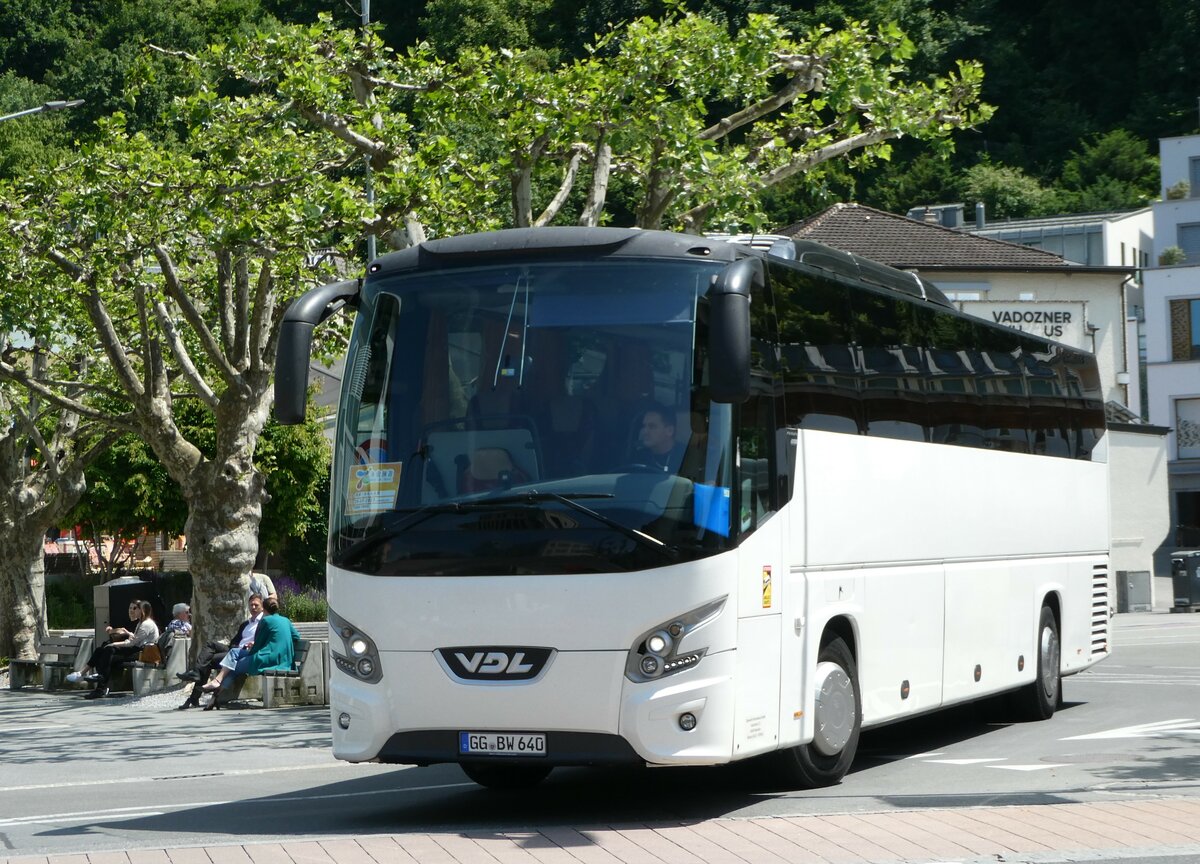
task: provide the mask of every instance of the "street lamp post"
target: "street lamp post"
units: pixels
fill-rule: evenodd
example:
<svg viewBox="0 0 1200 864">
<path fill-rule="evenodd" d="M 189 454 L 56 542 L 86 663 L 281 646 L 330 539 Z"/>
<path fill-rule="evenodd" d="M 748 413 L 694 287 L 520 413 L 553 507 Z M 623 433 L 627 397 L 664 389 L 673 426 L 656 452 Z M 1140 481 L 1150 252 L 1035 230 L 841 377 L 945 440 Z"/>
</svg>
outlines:
<svg viewBox="0 0 1200 864">
<path fill-rule="evenodd" d="M 72 108 L 84 104 L 85 100 L 79 99 L 74 100 L 56 100 L 48 101 L 38 106 L 13 113 L 0 116 L 0 121 L 8 120 L 24 116 L 45 112 L 62 110 Z"/>
</svg>

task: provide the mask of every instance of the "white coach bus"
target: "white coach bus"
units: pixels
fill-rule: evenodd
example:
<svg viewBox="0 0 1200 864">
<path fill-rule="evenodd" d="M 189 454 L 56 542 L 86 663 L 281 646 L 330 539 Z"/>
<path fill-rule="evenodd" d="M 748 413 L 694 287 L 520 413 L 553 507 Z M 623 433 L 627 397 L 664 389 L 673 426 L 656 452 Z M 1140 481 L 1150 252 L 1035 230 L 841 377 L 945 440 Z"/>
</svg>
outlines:
<svg viewBox="0 0 1200 864">
<path fill-rule="evenodd" d="M 1059 704 L 1061 679 L 1108 655 L 1108 519 L 1104 417 L 1094 357 L 962 314 L 920 278 L 814 244 L 782 241 L 766 252 L 712 238 L 622 229 L 545 228 L 440 239 L 376 259 L 364 280 L 316 288 L 288 308 L 277 361 L 276 414 L 285 423 L 303 419 L 312 328 L 345 304 L 357 308 L 337 420 L 328 568 L 333 746 L 339 759 L 425 765 L 454 762 L 480 784 L 499 787 L 537 784 L 557 765 L 713 765 L 764 755 L 798 787 L 835 784 L 852 764 L 861 730 L 1010 690 L 1027 717 L 1048 718 Z"/>
</svg>

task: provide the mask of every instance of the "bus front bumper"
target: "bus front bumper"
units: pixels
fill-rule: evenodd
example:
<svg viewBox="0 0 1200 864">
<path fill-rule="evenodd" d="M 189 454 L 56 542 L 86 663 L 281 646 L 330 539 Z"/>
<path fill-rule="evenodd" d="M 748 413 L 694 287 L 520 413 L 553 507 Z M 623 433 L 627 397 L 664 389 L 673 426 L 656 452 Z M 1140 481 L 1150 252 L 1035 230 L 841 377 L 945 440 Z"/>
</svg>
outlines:
<svg viewBox="0 0 1200 864">
<path fill-rule="evenodd" d="M 722 764 L 732 758 L 734 652 L 711 654 L 694 669 L 653 682 L 635 683 L 623 677 L 627 652 L 560 652 L 548 673 L 538 681 L 516 686 L 467 685 L 450 679 L 429 652 L 386 652 L 383 679 L 377 684 L 364 684 L 335 669 L 330 680 L 334 757 L 351 762 L 376 761 L 401 764 L 429 764 L 465 761 L 458 748 L 461 732 L 511 732 L 546 733 L 545 757 L 490 757 L 557 765 L 609 765 L 618 764 L 695 765 Z M 686 713 L 696 720 L 693 728 L 686 730 L 681 720 Z M 404 691 L 391 689 L 390 682 L 404 681 Z"/>
</svg>

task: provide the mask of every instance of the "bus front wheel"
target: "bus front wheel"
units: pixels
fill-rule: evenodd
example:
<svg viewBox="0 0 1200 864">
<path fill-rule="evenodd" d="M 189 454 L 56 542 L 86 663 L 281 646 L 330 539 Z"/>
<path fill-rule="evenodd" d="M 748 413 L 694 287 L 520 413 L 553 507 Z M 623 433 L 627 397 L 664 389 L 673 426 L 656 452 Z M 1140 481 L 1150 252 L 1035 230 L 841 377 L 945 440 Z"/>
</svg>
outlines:
<svg viewBox="0 0 1200 864">
<path fill-rule="evenodd" d="M 1031 720 L 1048 720 L 1055 712 L 1061 695 L 1060 644 L 1058 626 L 1052 609 L 1048 606 L 1043 606 L 1040 613 L 1036 646 L 1037 656 L 1036 676 L 1033 682 L 1017 693 L 1017 705 L 1022 715 Z"/>
<path fill-rule="evenodd" d="M 547 777 L 552 770 L 550 766 L 497 764 L 473 762 L 463 762 L 460 766 L 468 778 L 480 785 L 491 789 L 502 790 L 528 789 L 538 785 Z"/>
<path fill-rule="evenodd" d="M 861 730 L 861 703 L 856 665 L 852 652 L 842 638 L 834 637 L 824 644 L 819 652 L 814 685 L 816 692 L 813 742 L 774 753 L 783 782 L 806 788 L 830 786 L 840 782 L 851 766 L 856 752 Z"/>
</svg>

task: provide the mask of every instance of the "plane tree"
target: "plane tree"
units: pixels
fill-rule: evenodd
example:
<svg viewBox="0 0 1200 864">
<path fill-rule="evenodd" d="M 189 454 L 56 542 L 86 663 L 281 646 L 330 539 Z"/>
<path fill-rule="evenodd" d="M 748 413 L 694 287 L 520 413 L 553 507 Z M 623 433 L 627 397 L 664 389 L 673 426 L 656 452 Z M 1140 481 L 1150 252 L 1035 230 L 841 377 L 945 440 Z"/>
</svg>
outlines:
<svg viewBox="0 0 1200 864">
<path fill-rule="evenodd" d="M 624 222 L 648 228 L 752 225 L 763 188 L 837 160 L 887 158 L 889 140 L 908 135 L 945 147 L 952 131 L 984 120 L 991 110 L 977 102 L 981 70 L 970 62 L 939 78 L 908 82 L 904 68 L 913 48 L 896 28 L 854 24 L 792 37 L 770 16 L 754 16 L 735 34 L 696 15 L 676 13 L 662 20 L 639 19 L 598 39 L 583 59 L 548 68 L 543 56 L 479 48 L 442 61 L 424 44 L 393 53 L 373 31 L 340 30 L 328 20 L 270 30 L 195 54 L 156 45 L 156 56 L 176 62 L 191 88 L 162 118 L 170 136 L 132 127 L 119 112 L 101 121 L 93 138 L 53 170 L 0 184 L 0 272 L 8 272 L 13 298 L 0 307 L 0 333 L 24 327 L 34 344 L 53 342 L 88 360 L 52 379 L 33 380 L 27 347 L 0 359 L 0 380 L 22 385 L 50 407 L 138 432 L 182 492 L 194 593 L 193 611 L 202 638 L 230 631 L 241 615 L 268 492 L 255 456 L 270 407 L 272 369 L 282 308 L 308 287 L 361 269 L 353 263 L 364 234 L 375 233 L 400 245 L 450 233 L 511 225 Z M 181 419 L 181 406 L 199 406 L 212 415 L 212 441 L 200 442 Z M 329 352 L 343 333 L 335 325 L 319 331 Z M 364 165 L 369 165 L 372 195 L 365 193 Z"/>
</svg>

